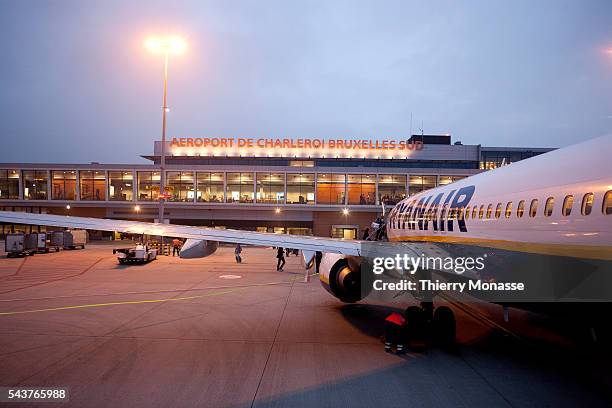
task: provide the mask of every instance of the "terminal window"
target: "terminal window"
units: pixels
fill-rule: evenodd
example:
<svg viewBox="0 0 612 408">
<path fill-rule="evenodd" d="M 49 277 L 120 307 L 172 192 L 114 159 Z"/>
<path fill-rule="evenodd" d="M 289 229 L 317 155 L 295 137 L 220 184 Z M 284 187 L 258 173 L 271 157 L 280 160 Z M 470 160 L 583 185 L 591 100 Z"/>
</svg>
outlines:
<svg viewBox="0 0 612 408">
<path fill-rule="evenodd" d="M 160 188 L 160 172 L 143 171 L 137 171 L 138 191 L 138 201 L 152 201 L 157 199 L 159 194 Z"/>
<path fill-rule="evenodd" d="M 406 182 L 407 178 L 406 175 L 390 175 L 380 174 L 378 181 L 378 194 L 382 203 L 389 205 L 394 205 L 406 197 Z"/>
<path fill-rule="evenodd" d="M 19 170 L 0 170 L 0 199 L 19 199 Z"/>
<path fill-rule="evenodd" d="M 465 176 L 440 176 L 439 180 L 439 184 L 440 186 L 447 185 L 454 182 L 465 178 Z"/>
<path fill-rule="evenodd" d="M 432 188 L 436 188 L 436 176 L 410 176 L 409 181 L 409 195 L 413 195 Z"/>
<path fill-rule="evenodd" d="M 48 196 L 48 172 L 45 170 L 23 170 L 24 199 L 29 200 L 47 200 Z"/>
<path fill-rule="evenodd" d="M 224 173 L 197 172 L 196 178 L 197 182 L 196 198 L 198 202 L 224 202 Z"/>
<path fill-rule="evenodd" d="M 314 173 L 288 173 L 286 177 L 287 179 L 287 204 L 314 204 L 315 196 L 315 177 Z"/>
<path fill-rule="evenodd" d="M 76 200 L 76 171 L 72 170 L 66 171 L 52 171 L 52 200 Z"/>
<path fill-rule="evenodd" d="M 171 196 L 168 201 L 181 202 L 193 202 L 195 197 L 194 178 L 194 173 L 192 172 L 169 171 L 167 173 L 166 183 Z"/>
<path fill-rule="evenodd" d="M 253 173 L 227 173 L 227 203 L 253 203 L 254 199 L 254 180 Z"/>
<path fill-rule="evenodd" d="M 109 171 L 109 199 L 115 201 L 131 201 L 133 198 L 133 189 L 134 177 L 132 171 Z"/>
<path fill-rule="evenodd" d="M 105 194 L 106 188 L 105 171 L 79 171 L 80 200 L 93 201 L 100 201 L 106 199 Z"/>
<path fill-rule="evenodd" d="M 345 204 L 346 176 L 343 174 L 318 174 L 317 179 L 317 204 Z"/>
<path fill-rule="evenodd" d="M 376 205 L 376 175 L 363 175 L 349 174 L 347 180 L 348 181 L 347 188 L 348 204 L 359 205 Z"/>
<path fill-rule="evenodd" d="M 280 204 L 284 203 L 285 175 L 284 173 L 257 173 L 257 194 L 256 199 L 258 203 Z"/>
</svg>

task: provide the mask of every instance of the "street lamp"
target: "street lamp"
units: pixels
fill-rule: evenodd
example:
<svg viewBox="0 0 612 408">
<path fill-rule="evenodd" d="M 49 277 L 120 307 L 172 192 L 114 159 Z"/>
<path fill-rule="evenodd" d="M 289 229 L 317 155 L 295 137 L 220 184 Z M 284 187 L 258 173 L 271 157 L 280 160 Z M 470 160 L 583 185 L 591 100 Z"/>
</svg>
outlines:
<svg viewBox="0 0 612 408">
<path fill-rule="evenodd" d="M 152 53 L 164 56 L 164 83 L 163 96 L 162 119 L 162 139 L 160 163 L 160 169 L 161 173 L 160 180 L 159 217 L 158 215 L 159 223 L 163 223 L 164 219 L 164 206 L 165 196 L 164 192 L 165 182 L 165 158 L 166 136 L 166 124 L 167 122 L 166 115 L 169 110 L 167 103 L 168 60 L 170 55 L 181 55 L 186 49 L 187 45 L 184 39 L 174 36 L 172 37 L 160 37 L 150 38 L 145 41 L 146 48 Z"/>
</svg>

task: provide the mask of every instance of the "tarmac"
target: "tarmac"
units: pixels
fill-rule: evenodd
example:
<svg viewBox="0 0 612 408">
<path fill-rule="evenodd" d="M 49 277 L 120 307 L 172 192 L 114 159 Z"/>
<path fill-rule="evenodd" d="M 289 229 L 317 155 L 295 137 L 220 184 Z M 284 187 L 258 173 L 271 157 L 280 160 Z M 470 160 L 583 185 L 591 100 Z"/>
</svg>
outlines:
<svg viewBox="0 0 612 408">
<path fill-rule="evenodd" d="M 510 323 L 504 323 L 500 306 L 486 307 L 479 311 L 451 304 L 457 318 L 458 344 L 456 350 L 414 349 L 401 356 L 384 353 L 381 338 L 384 317 L 398 305 L 373 304 L 368 302 L 346 305 L 322 289 L 316 276 L 304 284 L 302 263 L 298 257 L 289 257 L 284 272 L 276 272 L 275 250 L 267 248 L 244 247 L 241 265 L 235 262 L 232 247 L 223 247 L 207 258 L 187 260 L 163 256 L 146 265 L 120 265 L 110 249 L 130 245 L 126 242 L 89 244 L 86 249 L 9 259 L 0 251 L 0 386 L 69 387 L 70 400 L 63 404 L 45 403 L 41 406 L 101 407 L 397 407 L 611 406 L 609 354 L 581 345 L 580 340 L 556 329 L 556 323 L 512 309 Z M 3 406 L 40 406 L 36 404 L 7 403 Z"/>
</svg>

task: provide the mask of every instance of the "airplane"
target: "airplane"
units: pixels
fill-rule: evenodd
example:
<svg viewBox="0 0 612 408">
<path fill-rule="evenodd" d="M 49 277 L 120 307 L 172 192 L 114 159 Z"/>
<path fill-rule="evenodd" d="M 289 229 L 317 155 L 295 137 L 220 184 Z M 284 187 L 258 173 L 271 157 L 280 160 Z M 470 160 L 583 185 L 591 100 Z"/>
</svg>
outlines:
<svg viewBox="0 0 612 408">
<path fill-rule="evenodd" d="M 318 276 L 324 288 L 343 302 L 357 302 L 369 294 L 361 284 L 367 280 L 367 259 L 400 252 L 421 256 L 461 257 L 486 254 L 488 267 L 476 273 L 459 274 L 441 269 L 425 272 L 428 277 L 433 273 L 449 281 L 476 280 L 499 282 L 522 280 L 537 289 L 524 294 L 505 296 L 477 293 L 478 297 L 503 306 L 505 314 L 508 306 L 540 311 L 548 311 L 560 305 L 582 311 L 577 305 L 586 305 L 608 311 L 600 303 L 612 300 L 612 185 L 611 135 L 597 138 L 488 171 L 407 197 L 394 206 L 378 223 L 372 225 L 377 228 L 366 241 L 288 235 L 179 225 L 55 215 L 0 211 L 0 222 L 109 231 L 149 235 L 186 238 L 180 257 L 185 258 L 207 257 L 216 251 L 219 242 L 288 247 L 301 250 L 307 268 L 312 267 L 316 251 L 323 252 Z M 455 322 L 442 307 L 433 309 L 431 294 L 424 293 L 420 309 L 427 320 L 451 326 Z M 413 308 L 409 310 L 414 316 L 418 312 Z"/>
</svg>

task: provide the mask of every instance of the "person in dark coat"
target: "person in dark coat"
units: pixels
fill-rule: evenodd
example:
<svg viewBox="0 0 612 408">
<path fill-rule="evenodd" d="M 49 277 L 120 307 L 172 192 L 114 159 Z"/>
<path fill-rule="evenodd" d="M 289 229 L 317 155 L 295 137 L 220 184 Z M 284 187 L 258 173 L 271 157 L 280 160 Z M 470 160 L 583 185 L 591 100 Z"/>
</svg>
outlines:
<svg viewBox="0 0 612 408">
<path fill-rule="evenodd" d="M 235 255 L 236 261 L 237 263 L 241 263 L 241 255 L 242 249 L 240 244 L 237 244 L 236 248 L 235 249 Z"/>
<path fill-rule="evenodd" d="M 368 240 L 369 235 L 370 233 L 369 228 L 366 228 L 364 231 L 364 233 L 362 239 L 364 240 Z"/>
<path fill-rule="evenodd" d="M 385 320 L 384 347 L 386 352 L 392 352 L 392 347 L 396 347 L 396 353 L 400 354 L 404 352 L 404 343 L 405 319 L 401 314 L 394 312 L 389 315 Z"/>
<path fill-rule="evenodd" d="M 322 257 L 323 255 L 321 251 L 316 251 L 315 255 L 315 259 L 316 273 L 319 274 L 320 265 L 322 260 Z"/>
<path fill-rule="evenodd" d="M 278 259 L 277 264 L 277 271 L 282 271 L 285 264 L 285 252 L 284 248 L 278 246 L 276 258 Z"/>
</svg>

